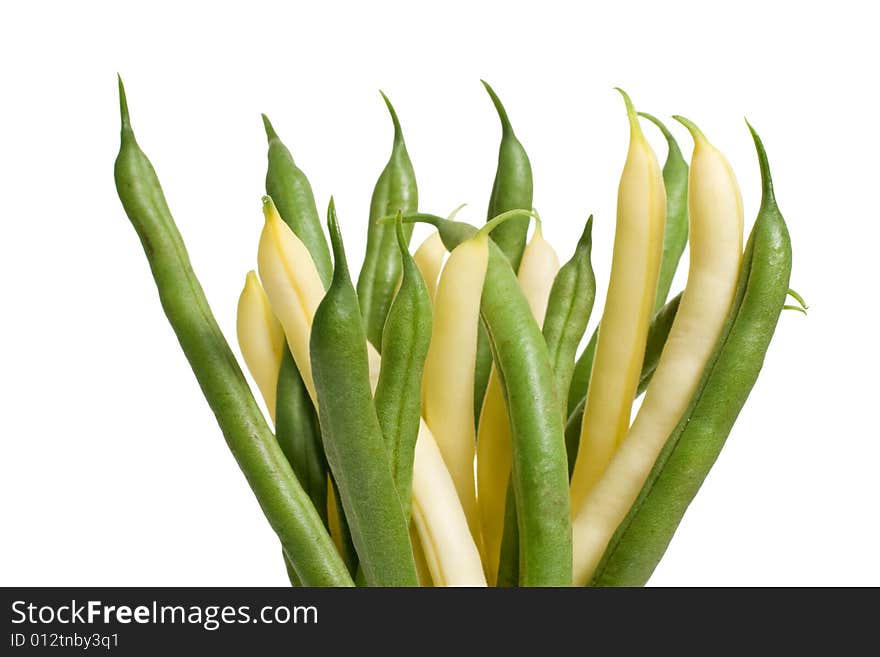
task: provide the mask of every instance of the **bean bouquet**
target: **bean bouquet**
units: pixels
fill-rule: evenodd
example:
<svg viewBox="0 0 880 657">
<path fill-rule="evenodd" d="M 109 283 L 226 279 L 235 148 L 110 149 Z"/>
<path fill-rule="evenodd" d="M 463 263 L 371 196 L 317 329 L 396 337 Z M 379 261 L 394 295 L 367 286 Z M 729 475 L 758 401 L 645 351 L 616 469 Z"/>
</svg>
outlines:
<svg viewBox="0 0 880 657">
<path fill-rule="evenodd" d="M 750 125 L 763 184 L 760 209 L 743 248 L 743 208 L 737 181 L 726 159 L 691 120 L 676 116 L 694 141 L 689 164 L 668 127 L 651 115 L 638 113 L 622 90 L 631 139 L 620 181 L 611 273 L 597 329 L 586 337 L 597 285 L 591 264 L 591 216 L 566 263 L 544 238 L 533 200 L 531 165 L 497 94 L 484 83 L 502 125 L 498 162 L 485 224 L 475 225 L 420 210 L 416 178 L 395 109 L 383 94 L 395 130 L 390 159 L 378 179 L 366 219 L 366 254 L 358 276 L 350 271 L 332 198 L 323 223 L 308 180 L 264 114 L 269 158 L 255 270 L 246 274 L 236 313 L 240 352 L 268 412 L 264 415 L 205 298 L 152 166 L 136 141 L 120 79 L 121 145 L 114 169 L 119 198 L 143 245 L 168 320 L 228 443 L 280 543 L 280 557 L 294 586 L 637 586 L 646 583 L 717 456 L 754 384 L 783 308 L 806 309 L 801 297 L 789 288 L 792 255 L 789 234 L 776 202 L 768 160 L 760 138 Z M 662 170 L 642 130 L 659 128 L 669 148 Z M 670 299 L 673 276 L 689 242 L 689 268 L 685 289 Z M 411 251 L 410 237 L 416 221 L 430 225 L 431 235 Z M 632 422 L 633 404 L 644 396 Z"/>
</svg>

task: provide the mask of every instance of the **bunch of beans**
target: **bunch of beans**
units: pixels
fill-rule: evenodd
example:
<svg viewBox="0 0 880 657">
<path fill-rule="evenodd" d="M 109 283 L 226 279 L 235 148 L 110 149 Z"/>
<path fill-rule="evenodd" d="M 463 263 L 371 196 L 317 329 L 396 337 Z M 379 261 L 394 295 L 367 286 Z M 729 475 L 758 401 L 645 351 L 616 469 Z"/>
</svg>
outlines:
<svg viewBox="0 0 880 657">
<path fill-rule="evenodd" d="M 791 247 L 785 221 L 778 210 L 765 149 L 750 125 L 763 183 L 760 209 L 743 249 L 743 208 L 737 181 L 728 162 L 693 122 L 678 116 L 695 144 L 689 165 L 669 129 L 655 117 L 637 112 L 623 91 L 631 138 L 620 182 L 611 274 L 599 324 L 580 353 L 595 298 L 590 217 L 570 259 L 561 266 L 533 208 L 531 164 L 496 93 L 484 83 L 501 123 L 501 144 L 486 220 L 481 227 L 419 211 L 415 176 L 395 109 L 383 93 L 394 127 L 392 153 L 376 184 L 370 206 L 364 264 L 355 282 L 349 269 L 332 198 L 323 228 L 309 182 L 264 114 L 268 146 L 268 167 L 256 271 L 248 272 L 238 305 L 237 330 L 241 354 L 269 413 L 265 416 L 207 303 L 152 166 L 135 139 L 121 79 L 121 146 L 114 170 L 121 203 L 142 242 L 165 312 L 230 448 L 278 538 L 290 582 L 296 586 L 495 586 L 642 585 L 647 581 L 715 459 L 756 380 L 783 308 L 805 309 L 803 300 L 789 288 Z M 669 300 L 673 277 L 687 243 L 690 247 L 687 285 Z M 642 128 L 660 129 L 669 149 L 662 170 Z M 410 240 L 414 222 L 428 223 L 433 232 L 411 255 Z M 633 402 L 645 395 L 632 421 Z"/>
</svg>

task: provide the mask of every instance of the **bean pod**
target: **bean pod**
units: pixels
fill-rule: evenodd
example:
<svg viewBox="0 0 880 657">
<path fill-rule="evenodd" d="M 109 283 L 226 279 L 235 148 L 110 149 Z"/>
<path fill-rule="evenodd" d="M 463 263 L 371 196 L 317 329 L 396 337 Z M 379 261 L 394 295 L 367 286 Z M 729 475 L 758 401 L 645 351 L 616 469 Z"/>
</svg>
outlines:
<svg viewBox="0 0 880 657">
<path fill-rule="evenodd" d="M 512 480 L 515 494 L 519 536 L 519 584 L 523 586 L 568 586 L 571 582 L 571 516 L 561 410 L 553 392 L 554 379 L 545 342 L 508 260 L 496 245 L 489 241 L 489 259 L 481 304 L 481 318 L 489 336 L 496 365 L 503 384 L 512 433 L 513 451 Z M 424 221 L 437 226 L 446 247 L 450 250 L 477 232 L 473 226 L 419 213 L 407 219 L 413 221 Z"/>
<path fill-rule="evenodd" d="M 791 269 L 791 245 L 787 227 L 776 203 L 769 165 L 763 145 L 757 133 L 749 126 L 756 146 L 762 177 L 762 202 L 745 251 L 734 304 L 715 352 L 706 369 L 698 391 L 679 425 L 668 439 L 634 505 L 612 538 L 592 578 L 593 585 L 634 586 L 645 584 L 666 549 L 673 533 L 716 459 L 757 378 L 787 296 Z"/>
<path fill-rule="evenodd" d="M 124 89 L 120 78 L 119 87 L 122 124 L 121 144 L 114 171 L 117 190 L 124 209 L 141 241 L 155 280 L 162 306 L 231 450 L 303 584 L 311 586 L 350 586 L 352 581 L 319 517 L 268 427 L 230 348 L 218 326 L 190 263 L 185 246 L 172 217 L 154 169 L 138 145 L 131 127 Z"/>
<path fill-rule="evenodd" d="M 418 204 L 418 192 L 414 170 L 406 146 L 398 117 L 387 96 L 383 93 L 383 97 L 391 117 L 394 129 L 392 153 L 375 186 L 371 200 L 365 257 L 357 283 L 357 293 L 368 339 L 377 350 L 381 350 L 383 329 L 401 274 L 401 258 L 398 250 L 394 225 L 377 221 L 384 217 L 416 212 Z M 408 225 L 404 227 L 405 241 L 409 243 L 412 227 Z"/>
<path fill-rule="evenodd" d="M 651 324 L 649 328 L 642 368 L 640 375 L 636 396 L 642 394 L 650 382 L 669 334 L 674 319 L 677 313 L 681 298 L 680 294 L 671 300 L 653 316 Z M 566 422 L 565 435 L 570 471 L 573 467 L 579 446 L 580 430 L 584 412 L 585 396 L 582 396 L 579 402 L 569 416 Z"/>
<path fill-rule="evenodd" d="M 556 277 L 551 290 L 542 330 L 548 348 L 556 382 L 555 389 L 561 408 L 567 398 L 574 366 L 576 349 L 585 332 L 591 313 L 595 296 L 596 284 L 591 262 L 592 232 L 592 215 L 588 220 L 571 259 L 562 267 Z"/>
<path fill-rule="evenodd" d="M 506 111 L 499 97 L 487 82 L 482 81 L 497 111 L 502 129 L 497 168 L 487 212 L 487 220 L 511 210 L 532 208 L 533 188 L 531 164 L 525 150 L 514 133 Z M 492 230 L 491 237 L 507 258 L 514 272 L 518 271 L 525 245 L 529 222 L 528 215 L 520 218 L 513 218 Z M 475 424 L 478 424 L 492 365 L 492 354 L 485 331 L 481 326 L 478 335 L 474 393 L 474 408 Z"/>
<path fill-rule="evenodd" d="M 389 310 L 383 335 L 382 362 L 374 399 L 379 422 L 385 439 L 392 472 L 405 516 L 409 516 L 412 483 L 414 452 L 419 428 L 422 376 L 431 337 L 432 315 L 431 303 L 425 282 L 408 250 L 402 222 L 396 221 L 395 228 L 403 265 L 401 285 Z"/>
<path fill-rule="evenodd" d="M 406 521 L 393 477 L 371 390 L 366 338 L 355 289 L 350 278 L 332 199 L 328 211 L 328 224 L 335 263 L 332 282 L 314 315 L 310 343 L 310 358 L 325 452 L 335 479 L 366 583 L 373 586 L 418 586 L 418 580 Z"/>
</svg>

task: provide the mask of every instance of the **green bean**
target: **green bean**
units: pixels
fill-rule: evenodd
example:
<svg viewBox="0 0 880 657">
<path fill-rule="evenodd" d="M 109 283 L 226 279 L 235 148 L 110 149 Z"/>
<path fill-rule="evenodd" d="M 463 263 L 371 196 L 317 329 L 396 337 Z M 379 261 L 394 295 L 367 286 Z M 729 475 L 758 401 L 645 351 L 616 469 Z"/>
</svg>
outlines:
<svg viewBox="0 0 880 657">
<path fill-rule="evenodd" d="M 592 334 L 590 339 L 575 364 L 573 371 L 568 394 L 567 409 L 567 414 L 570 416 L 578 405 L 585 399 L 590 377 L 598 339 L 598 326 Z"/>
<path fill-rule="evenodd" d="M 317 415 L 293 357 L 285 343 L 277 386 L 276 405 L 276 436 L 279 444 L 304 489 L 308 494 L 326 527 L 327 525 L 327 506 L 328 468 L 323 449 Z"/>
<path fill-rule="evenodd" d="M 654 314 L 647 338 L 645 354 L 636 396 L 641 395 L 646 389 L 655 371 L 679 307 L 681 299 L 681 294 L 679 294 L 669 301 Z"/>
<path fill-rule="evenodd" d="M 350 586 L 352 581 L 317 513 L 307 497 L 269 428 L 229 347 L 218 326 L 191 265 L 182 239 L 171 215 L 153 167 L 138 145 L 131 127 L 125 92 L 120 78 L 121 144 L 114 171 L 117 190 L 124 209 L 140 239 L 152 271 L 162 306 L 231 450 L 303 584 L 311 586 Z"/>
<path fill-rule="evenodd" d="M 546 342 L 555 376 L 555 390 L 561 407 L 567 395 L 575 362 L 575 352 L 587 326 L 595 297 L 595 278 L 591 263 L 592 227 L 592 215 L 588 220 L 572 257 L 559 271 L 554 281 L 550 294 L 542 331 Z"/>
<path fill-rule="evenodd" d="M 654 308 L 655 312 L 660 310 L 666 302 L 679 262 L 688 240 L 688 182 L 689 168 L 673 135 L 660 120 L 649 114 L 640 111 L 639 115 L 653 123 L 662 133 L 667 142 L 668 152 L 663 168 L 663 177 L 666 194 L 666 220 L 664 232 L 663 252 Z"/>
<path fill-rule="evenodd" d="M 385 439 L 395 482 L 405 516 L 409 518 L 415 445 L 420 423 L 422 376 L 432 333 L 432 306 L 425 282 L 408 250 L 402 222 L 394 223 L 403 264 L 403 272 L 401 285 L 389 310 L 383 333 L 382 362 L 374 399 L 379 422 Z"/>
<path fill-rule="evenodd" d="M 787 227 L 776 203 L 768 160 L 762 142 L 753 128 L 749 125 L 756 146 L 762 177 L 762 202 L 746 247 L 734 304 L 714 354 L 710 360 L 693 401 L 666 443 L 632 508 L 613 536 L 593 577 L 593 585 L 629 586 L 642 584 L 647 581 L 666 549 L 674 531 L 717 457 L 758 376 L 787 295 L 791 269 L 791 246 Z"/>
<path fill-rule="evenodd" d="M 323 449 L 317 415 L 296 363 L 285 341 L 277 385 L 275 433 L 279 443 L 294 471 L 329 530 L 327 478 L 329 471 Z M 273 200 L 282 219 L 301 240 L 308 250 L 324 287 L 328 287 L 332 274 L 332 265 L 328 246 L 322 229 L 310 183 L 305 175 L 296 165 L 289 151 L 278 136 L 267 116 L 263 113 L 262 117 L 268 141 L 268 164 L 266 178 L 266 192 Z M 353 551 L 343 555 L 352 573 Z M 343 518 L 340 524 L 345 527 Z"/>
<path fill-rule="evenodd" d="M 370 386 L 366 337 L 355 290 L 350 277 L 332 198 L 328 210 L 328 225 L 335 264 L 332 283 L 314 315 L 310 343 L 310 355 L 325 453 L 334 477 L 366 582 L 373 586 L 418 586 L 418 581 L 407 524 L 393 478 Z"/>
<path fill-rule="evenodd" d="M 357 292 L 368 339 L 376 349 L 381 351 L 383 327 L 401 275 L 401 259 L 396 241 L 394 225 L 377 222 L 383 217 L 416 212 L 418 201 L 418 193 L 414 170 L 407 151 L 398 117 L 388 98 L 382 93 L 394 126 L 393 146 L 391 155 L 375 186 L 371 201 L 365 258 L 357 283 Z M 404 234 L 408 245 L 412 230 L 412 226 L 404 226 Z"/>
<path fill-rule="evenodd" d="M 517 209 L 531 209 L 533 192 L 532 174 L 530 162 L 525 150 L 515 135 L 506 111 L 499 98 L 488 82 L 482 82 L 494 105 L 500 119 L 502 131 L 497 168 L 489 203 L 487 215 L 487 220 L 507 211 Z M 511 219 L 492 230 L 490 235 L 508 259 L 515 273 L 518 269 L 525 246 L 529 222 L 528 215 Z"/>
<path fill-rule="evenodd" d="M 337 548 L 350 573 L 354 575 L 361 574 L 359 566 L 358 556 L 353 541 L 350 529 L 341 500 L 338 485 L 334 476 L 330 473 L 329 479 L 334 494 L 332 500 L 334 507 L 336 520 L 338 523 L 338 530 L 335 537 Z M 362 585 L 356 578 L 355 581 L 356 586 Z M 330 535 L 333 536 L 332 530 Z"/>
<path fill-rule="evenodd" d="M 505 504 L 504 526 L 500 550 L 498 571 L 496 581 L 496 587 L 517 587 L 519 582 L 519 541 L 518 520 L 516 512 L 516 502 L 513 484 L 509 482 L 507 489 Z"/>
<path fill-rule="evenodd" d="M 652 378 L 678 309 L 681 298 L 680 293 L 654 314 L 647 337 L 645 353 L 636 397 L 644 392 Z M 586 395 L 584 395 L 569 416 L 565 428 L 566 447 L 569 461 L 569 474 L 573 468 L 578 449 Z"/>
<path fill-rule="evenodd" d="M 513 454 L 512 480 L 515 494 L 519 537 L 519 584 L 523 586 L 570 586 L 572 565 L 570 507 L 561 410 L 553 391 L 554 379 L 545 342 L 508 260 L 501 250 L 490 240 L 488 265 L 481 303 L 481 316 L 488 333 L 497 369 L 502 382 L 511 426 Z M 458 222 L 451 222 L 432 215 L 418 214 L 406 219 L 429 222 L 437 227 L 448 251 L 475 233 L 475 227 Z"/>
<path fill-rule="evenodd" d="M 515 135 L 505 109 L 496 93 L 487 82 L 482 81 L 498 113 L 502 129 L 497 168 L 487 213 L 487 221 L 508 210 L 532 208 L 533 187 L 531 165 L 525 150 Z M 490 235 L 510 262 L 514 273 L 518 270 L 525 246 L 529 222 L 528 215 L 521 218 L 514 218 L 495 228 Z M 475 425 L 479 425 L 479 418 L 492 365 L 492 355 L 485 329 L 481 326 L 478 332 L 478 339 L 475 371 L 474 402 Z"/>
<path fill-rule="evenodd" d="M 663 177 L 666 194 L 666 222 L 664 232 L 663 252 L 655 301 L 655 312 L 660 310 L 666 302 L 673 279 L 688 239 L 688 211 L 687 206 L 688 166 L 674 137 L 664 124 L 654 117 L 644 112 L 638 114 L 654 123 L 662 132 L 668 143 L 668 154 L 663 169 Z M 569 388 L 567 412 L 570 417 L 580 402 L 584 398 L 589 382 L 598 334 L 596 330 L 576 363 Z"/>
<path fill-rule="evenodd" d="M 329 249 L 324 235 L 310 183 L 304 173 L 296 166 L 290 152 L 277 135 L 267 116 L 263 113 L 262 117 L 268 141 L 268 165 L 265 184 L 266 194 L 272 198 L 281 217 L 305 245 L 311 255 L 321 280 L 326 288 L 329 284 L 332 274 L 332 266 Z"/>
<path fill-rule="evenodd" d="M 302 583 L 290 559 L 282 548 L 282 555 L 287 575 L 292 587 L 301 587 Z"/>
</svg>

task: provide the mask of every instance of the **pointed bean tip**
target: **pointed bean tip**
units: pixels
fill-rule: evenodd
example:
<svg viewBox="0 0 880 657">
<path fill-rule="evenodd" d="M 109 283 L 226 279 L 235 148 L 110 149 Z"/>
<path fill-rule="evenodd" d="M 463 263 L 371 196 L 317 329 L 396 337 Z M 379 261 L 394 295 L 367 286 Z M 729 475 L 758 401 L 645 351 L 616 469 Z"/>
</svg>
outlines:
<svg viewBox="0 0 880 657">
<path fill-rule="evenodd" d="M 630 96 L 620 87 L 615 86 L 614 89 L 621 94 L 624 101 L 632 136 L 642 136 L 641 126 L 638 121 L 638 116 Z"/>
<path fill-rule="evenodd" d="M 121 74 L 117 73 L 119 99 L 120 107 L 121 123 L 123 131 L 131 131 L 131 127 L 129 110 L 127 102 L 127 98 Z"/>
<path fill-rule="evenodd" d="M 772 178 L 767 154 L 760 136 L 750 122 L 746 118 L 746 123 L 752 136 L 758 157 L 762 184 L 762 205 L 766 205 L 770 206 L 776 204 Z"/>
<path fill-rule="evenodd" d="M 338 275 L 348 278 L 348 272 L 346 258 L 340 229 L 333 196 L 331 196 L 328 206 L 327 213 L 327 223 L 334 260 L 334 281 Z"/>
<path fill-rule="evenodd" d="M 389 98 L 381 88 L 379 92 L 388 110 L 392 120 L 394 131 L 394 139 L 395 143 L 403 142 L 403 138 L 402 129 L 396 112 Z"/>
<path fill-rule="evenodd" d="M 502 127 L 502 131 L 503 135 L 513 135 L 513 130 L 506 111 L 499 97 L 489 83 L 481 79 L 481 82 L 489 95 L 498 114 Z"/>
<path fill-rule="evenodd" d="M 463 208 L 467 206 L 467 203 L 462 203 L 453 210 L 447 217 L 447 221 L 453 221 L 457 215 Z"/>
<path fill-rule="evenodd" d="M 690 133 L 695 142 L 708 142 L 704 134 L 694 122 L 680 115 L 673 115 L 672 118 L 684 126 Z"/>
<path fill-rule="evenodd" d="M 272 198 L 268 194 L 261 197 L 263 212 L 266 223 L 276 219 L 280 220 L 280 216 Z"/>
<path fill-rule="evenodd" d="M 661 132 L 670 145 L 677 144 L 674 137 L 664 123 L 654 115 L 646 112 L 638 111 L 638 116 L 647 120 L 656 126 Z"/>
<path fill-rule="evenodd" d="M 262 113 L 261 116 L 268 141 L 270 142 L 274 139 L 278 139 L 278 136 L 268 116 L 264 113 Z"/>
<path fill-rule="evenodd" d="M 592 239 L 593 215 L 591 214 L 588 218 L 585 224 L 579 243 L 584 243 L 589 249 L 592 244 Z"/>
</svg>

